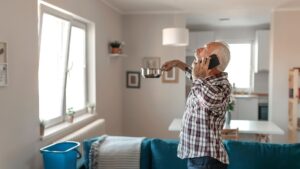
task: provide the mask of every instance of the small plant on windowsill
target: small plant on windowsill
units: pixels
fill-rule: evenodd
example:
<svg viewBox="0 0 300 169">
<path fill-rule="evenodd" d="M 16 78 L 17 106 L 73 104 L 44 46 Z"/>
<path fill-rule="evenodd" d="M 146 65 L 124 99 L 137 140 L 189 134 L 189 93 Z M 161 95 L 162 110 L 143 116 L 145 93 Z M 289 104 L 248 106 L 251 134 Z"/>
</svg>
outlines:
<svg viewBox="0 0 300 169">
<path fill-rule="evenodd" d="M 39 122 L 40 126 L 40 136 L 44 136 L 45 125 L 45 121 L 44 120 L 40 120 L 40 124 Z"/>
<path fill-rule="evenodd" d="M 95 113 L 95 104 L 93 103 L 88 103 L 87 106 L 87 112 L 92 114 Z"/>
<path fill-rule="evenodd" d="M 73 107 L 71 107 L 67 109 L 66 116 L 66 121 L 72 123 L 73 123 L 74 119 L 75 110 L 74 112 Z"/>
<path fill-rule="evenodd" d="M 122 49 L 121 46 L 125 44 L 124 43 L 120 41 L 113 41 L 109 43 L 111 49 L 111 53 L 114 54 L 121 54 L 122 53 Z"/>
</svg>

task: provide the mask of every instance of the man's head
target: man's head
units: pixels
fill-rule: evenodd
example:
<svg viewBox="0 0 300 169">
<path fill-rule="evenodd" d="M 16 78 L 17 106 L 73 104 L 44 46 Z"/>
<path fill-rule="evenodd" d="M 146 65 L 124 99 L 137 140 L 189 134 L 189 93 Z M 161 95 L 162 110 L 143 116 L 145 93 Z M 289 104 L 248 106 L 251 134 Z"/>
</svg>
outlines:
<svg viewBox="0 0 300 169">
<path fill-rule="evenodd" d="M 215 41 L 217 42 L 211 42 L 207 43 L 204 47 L 200 48 L 197 49 L 195 55 L 196 59 L 202 59 L 206 57 L 208 57 L 213 54 L 216 54 L 218 58 L 220 63 L 216 68 L 218 70 L 222 72 L 224 71 L 228 64 L 230 59 L 230 53 L 229 48 L 227 44 L 223 42 L 219 42 Z"/>
</svg>

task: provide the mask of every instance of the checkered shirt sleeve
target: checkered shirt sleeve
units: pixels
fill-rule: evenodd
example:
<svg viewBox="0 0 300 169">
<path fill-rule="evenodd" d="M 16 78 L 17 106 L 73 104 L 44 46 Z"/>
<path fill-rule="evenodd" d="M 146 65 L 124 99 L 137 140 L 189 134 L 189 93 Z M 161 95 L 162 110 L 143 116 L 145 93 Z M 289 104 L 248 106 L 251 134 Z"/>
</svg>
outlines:
<svg viewBox="0 0 300 169">
<path fill-rule="evenodd" d="M 223 163 L 229 163 L 228 158 L 226 151 L 222 142 L 221 133 L 224 124 L 225 118 L 226 107 L 228 103 L 231 91 L 231 86 L 227 78 L 227 73 L 224 72 L 216 76 L 211 76 L 207 78 L 203 79 L 197 79 L 193 81 L 193 85 L 187 99 L 185 110 L 182 121 L 182 128 L 180 134 L 180 140 L 178 148 L 178 157 L 183 158 L 192 158 L 196 157 L 209 156 L 214 158 L 218 160 Z M 187 77 L 192 76 L 190 72 L 186 71 Z"/>
</svg>

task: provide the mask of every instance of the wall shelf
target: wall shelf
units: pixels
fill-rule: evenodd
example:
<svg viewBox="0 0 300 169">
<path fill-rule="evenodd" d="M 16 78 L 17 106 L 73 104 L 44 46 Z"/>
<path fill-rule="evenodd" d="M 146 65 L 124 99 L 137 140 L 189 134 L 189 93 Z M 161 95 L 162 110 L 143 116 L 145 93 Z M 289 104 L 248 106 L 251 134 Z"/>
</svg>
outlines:
<svg viewBox="0 0 300 169">
<path fill-rule="evenodd" d="M 110 53 L 109 56 L 109 57 L 114 58 L 123 57 L 127 57 L 129 55 L 123 54 L 114 54 Z"/>
<path fill-rule="evenodd" d="M 288 121 L 289 137 L 289 141 L 292 143 L 296 142 L 299 129 L 300 129 L 299 107 L 300 89 L 300 73 L 299 75 L 300 69 L 298 68 L 293 68 L 289 70 L 288 87 L 289 92 L 288 107 Z"/>
</svg>

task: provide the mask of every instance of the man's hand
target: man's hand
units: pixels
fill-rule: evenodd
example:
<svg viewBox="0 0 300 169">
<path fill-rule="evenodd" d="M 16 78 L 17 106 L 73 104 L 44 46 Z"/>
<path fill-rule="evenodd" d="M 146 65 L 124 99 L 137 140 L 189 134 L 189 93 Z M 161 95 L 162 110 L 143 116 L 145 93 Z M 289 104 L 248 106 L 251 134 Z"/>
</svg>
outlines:
<svg viewBox="0 0 300 169">
<path fill-rule="evenodd" d="M 194 79 L 203 78 L 207 77 L 208 73 L 208 68 L 210 60 L 210 57 L 205 57 L 201 62 L 200 58 L 198 61 L 194 61 L 192 65 L 192 78 Z"/>
<path fill-rule="evenodd" d="M 177 66 L 177 65 L 179 61 L 177 60 L 170 60 L 172 61 L 168 61 L 163 64 L 161 69 L 165 71 L 169 71 L 172 70 L 173 67 Z"/>
</svg>

